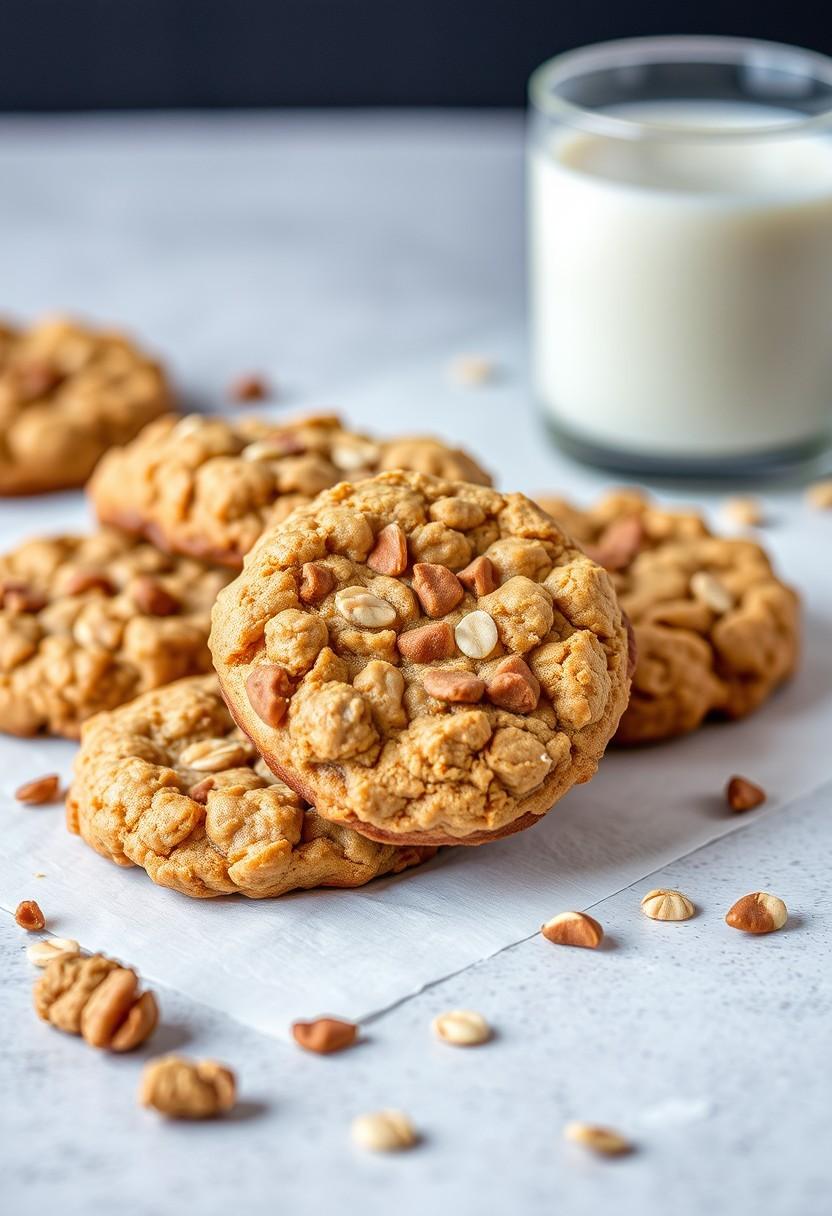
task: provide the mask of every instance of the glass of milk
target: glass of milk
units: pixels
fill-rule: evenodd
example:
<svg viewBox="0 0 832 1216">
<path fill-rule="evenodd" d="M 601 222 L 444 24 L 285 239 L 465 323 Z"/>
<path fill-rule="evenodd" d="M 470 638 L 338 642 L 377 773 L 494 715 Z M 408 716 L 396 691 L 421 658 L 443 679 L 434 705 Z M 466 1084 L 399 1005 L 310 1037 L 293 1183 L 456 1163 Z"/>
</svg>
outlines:
<svg viewBox="0 0 832 1216">
<path fill-rule="evenodd" d="M 832 427 L 832 59 L 786 46 L 733 38 L 668 37 L 619 41 L 571 52 L 543 64 L 530 81 L 531 112 L 529 206 L 532 355 L 535 392 L 561 445 L 581 459 L 630 472 L 682 475 L 760 473 L 790 467 L 820 450 Z"/>
</svg>

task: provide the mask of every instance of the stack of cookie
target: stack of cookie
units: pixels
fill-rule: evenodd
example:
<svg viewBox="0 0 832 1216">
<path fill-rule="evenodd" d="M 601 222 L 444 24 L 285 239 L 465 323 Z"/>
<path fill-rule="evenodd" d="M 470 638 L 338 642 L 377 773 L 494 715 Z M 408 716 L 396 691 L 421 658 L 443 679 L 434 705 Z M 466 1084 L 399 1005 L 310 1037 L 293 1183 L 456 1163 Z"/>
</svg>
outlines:
<svg viewBox="0 0 832 1216">
<path fill-rule="evenodd" d="M 170 414 L 171 394 L 160 370 L 122 340 L 64 325 L 0 341 L 0 402 L 8 420 L 0 487 L 6 493 L 80 483 L 96 465 L 88 490 L 102 528 L 96 534 L 31 541 L 0 560 L 0 729 L 23 735 L 44 731 L 83 739 L 67 807 L 69 827 L 117 865 L 141 865 L 156 882 L 198 898 L 235 892 L 265 898 L 299 888 L 355 885 L 414 866 L 444 844 L 480 844 L 533 825 L 573 784 L 591 779 L 610 739 L 644 741 L 689 731 L 711 712 L 737 717 L 755 707 L 793 669 L 798 605 L 755 544 L 712 538 L 699 516 L 664 514 L 639 496 L 610 497 L 589 513 L 496 491 L 473 458 L 434 439 L 371 440 L 328 414 L 293 422 Z M 84 443 L 83 459 L 27 464 L 25 437 L 34 419 L 53 430 L 54 451 Z"/>
</svg>

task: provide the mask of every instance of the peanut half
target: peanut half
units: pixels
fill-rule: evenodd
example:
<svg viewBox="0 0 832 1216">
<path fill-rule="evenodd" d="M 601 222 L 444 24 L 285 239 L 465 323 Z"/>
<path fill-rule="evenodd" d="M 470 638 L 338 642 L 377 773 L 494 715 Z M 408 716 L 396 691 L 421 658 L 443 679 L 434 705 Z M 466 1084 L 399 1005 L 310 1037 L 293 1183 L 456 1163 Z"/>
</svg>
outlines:
<svg viewBox="0 0 832 1216">
<path fill-rule="evenodd" d="M 63 954 L 77 955 L 81 952 L 79 943 L 75 939 L 46 938 L 31 944 L 26 951 L 27 959 L 37 967 L 44 968 L 57 956 Z"/>
<path fill-rule="evenodd" d="M 15 795 L 16 800 L 28 805 L 41 805 L 58 800 L 60 781 L 59 775 L 53 773 L 32 780 L 23 784 L 16 790 Z"/>
<path fill-rule="evenodd" d="M 563 1134 L 565 1139 L 602 1156 L 621 1156 L 633 1151 L 633 1144 L 614 1129 L 582 1122 L 574 1121 L 565 1126 Z"/>
<path fill-rule="evenodd" d="M 710 609 L 717 615 L 724 615 L 734 607 L 734 598 L 721 581 L 713 575 L 705 571 L 698 571 L 691 576 L 689 585 L 691 593 L 696 600 Z"/>
<path fill-rule="evenodd" d="M 396 610 L 391 604 L 360 586 L 351 586 L 338 591 L 335 596 L 335 606 L 340 615 L 350 623 L 366 628 L 383 628 L 392 625 L 396 619 Z"/>
<path fill-rule="evenodd" d="M 460 651 L 467 656 L 476 659 L 484 659 L 494 650 L 498 641 L 498 631 L 493 619 L 486 611 L 476 610 L 465 615 L 457 624 L 454 633 L 456 644 Z"/>
<path fill-rule="evenodd" d="M 354 1118 L 352 1125 L 352 1138 L 355 1144 L 370 1151 L 379 1152 L 400 1151 L 414 1146 L 417 1142 L 418 1136 L 412 1123 L 406 1114 L 396 1110 L 388 1109 Z"/>
<path fill-rule="evenodd" d="M 754 892 L 743 897 L 730 908 L 724 919 L 729 926 L 744 932 L 754 934 L 764 934 L 779 930 L 785 925 L 788 919 L 788 911 L 784 902 L 777 897 L 765 892 Z"/>
<path fill-rule="evenodd" d="M 603 929 L 600 923 L 586 913 L 570 911 L 559 914 L 542 925 L 541 933 L 551 943 L 593 949 L 599 946 L 603 938 Z"/>
<path fill-rule="evenodd" d="M 436 1016 L 431 1023 L 434 1034 L 444 1042 L 463 1047 L 480 1045 L 491 1039 L 492 1031 L 487 1021 L 480 1013 L 469 1010 L 451 1010 Z"/>
<path fill-rule="evenodd" d="M 198 772 L 213 773 L 240 766 L 253 756 L 251 750 L 242 741 L 228 738 L 210 738 L 197 741 L 187 746 L 180 754 L 178 761 L 179 766 Z"/>
</svg>

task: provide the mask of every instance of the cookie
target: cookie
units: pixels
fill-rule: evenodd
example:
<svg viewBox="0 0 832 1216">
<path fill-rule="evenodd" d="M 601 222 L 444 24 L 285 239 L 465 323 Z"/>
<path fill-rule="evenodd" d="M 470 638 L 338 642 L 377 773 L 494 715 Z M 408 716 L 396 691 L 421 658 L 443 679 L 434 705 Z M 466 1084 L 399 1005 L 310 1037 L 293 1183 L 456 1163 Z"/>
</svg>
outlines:
<svg viewBox="0 0 832 1216">
<path fill-rule="evenodd" d="M 95 330 L 61 319 L 51 319 L 24 330 L 0 325 L 0 495 L 24 495 L 84 485 L 106 449 L 130 441 L 146 423 L 173 408 L 173 397 L 161 368 L 119 333 Z"/>
<path fill-rule="evenodd" d="M 98 715 L 85 725 L 67 805 L 67 825 L 99 853 L 122 866 L 141 865 L 155 883 L 197 898 L 239 893 L 254 898 L 274 897 L 299 888 L 359 886 L 380 875 L 400 872 L 431 856 L 435 850 L 380 845 L 320 817 L 270 772 L 235 725 L 222 699 L 215 676 L 193 677 L 145 694 L 118 709 Z"/>
<path fill-rule="evenodd" d="M 163 418 L 150 425 L 128 447 L 112 451 L 100 464 L 89 490 L 100 521 L 142 535 L 167 551 L 192 555 L 237 569 L 264 528 L 347 476 L 354 480 L 386 468 L 402 467 L 490 485 L 489 476 L 465 453 L 429 438 L 409 438 L 377 442 L 346 430 L 335 415 L 320 415 L 283 423 L 259 419 L 234 420 L 194 415 L 181 419 Z"/>
<path fill-rule="evenodd" d="M 359 483 L 336 485 L 268 531 L 247 558 L 243 573 L 220 594 L 213 616 L 211 651 L 230 710 L 274 771 L 330 820 L 348 825 L 377 841 L 415 844 L 476 844 L 532 825 L 575 783 L 590 779 L 625 707 L 629 688 L 627 631 L 607 573 L 578 550 L 551 518 L 523 495 L 396 470 Z"/>
<path fill-rule="evenodd" d="M 630 703 L 621 721 L 615 742 L 633 744 L 672 738 L 697 729 L 707 717 L 738 719 L 754 711 L 793 673 L 798 659 L 800 624 L 798 595 L 776 577 L 764 549 L 749 540 L 714 537 L 699 513 L 665 511 L 635 490 L 608 495 L 586 512 L 557 499 L 538 499 L 598 561 L 609 569 L 621 603 L 634 625 L 638 655 Z"/>
<path fill-rule="evenodd" d="M 101 710 L 114 708 L 144 691 L 191 674 L 211 671 L 207 642 L 212 602 L 230 576 L 193 560 L 167 556 L 147 544 L 106 529 L 89 536 L 66 536 L 33 540 L 0 557 L 0 731 L 26 736 L 44 732 L 77 738 L 83 721 Z"/>
</svg>

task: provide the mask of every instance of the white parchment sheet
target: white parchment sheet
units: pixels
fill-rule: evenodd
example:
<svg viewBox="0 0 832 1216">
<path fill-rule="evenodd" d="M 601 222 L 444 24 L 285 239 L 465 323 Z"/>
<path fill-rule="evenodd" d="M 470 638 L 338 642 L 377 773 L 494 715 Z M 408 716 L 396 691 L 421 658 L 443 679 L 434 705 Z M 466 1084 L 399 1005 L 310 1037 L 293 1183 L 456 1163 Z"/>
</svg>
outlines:
<svg viewBox="0 0 832 1216">
<path fill-rule="evenodd" d="M 57 768 L 68 776 L 74 747 L 61 741 L 0 739 L 0 903 L 11 910 L 22 898 L 38 898 L 54 932 L 129 961 L 149 979 L 172 986 L 261 1030 L 281 1035 L 292 1018 L 328 1012 L 362 1018 L 535 932 L 543 920 L 561 910 L 586 907 L 743 823 L 722 806 L 721 792 L 728 776 L 737 771 L 763 783 L 773 812 L 832 777 L 832 516 L 809 512 L 796 493 L 765 498 L 771 526 L 763 533 L 784 574 L 802 589 L 806 603 L 806 655 L 799 677 L 755 716 L 739 724 L 713 726 L 672 745 L 608 754 L 593 782 L 574 791 L 536 828 L 486 848 L 446 850 L 422 869 L 357 890 L 303 893 L 271 902 L 194 901 L 154 886 L 141 870 L 118 870 L 65 831 L 61 808 L 21 808 L 11 796 L 19 782 Z M 444 400 L 433 361 L 422 377 L 363 385 L 347 396 L 350 418 L 375 430 L 394 430 L 386 405 L 394 394 L 406 403 L 430 400 L 419 429 L 449 430 L 483 453 L 505 451 L 501 482 L 532 490 L 549 486 L 586 495 L 602 483 L 559 462 L 542 442 L 526 406 L 519 411 L 510 386 L 483 394 L 465 416 L 456 401 Z M 0 542 L 4 548 L 23 535 L 81 525 L 87 519 L 80 495 L 62 495 L 21 504 L 0 504 Z M 513 404 L 512 443 L 506 443 L 505 411 Z M 749 889 L 765 884 L 765 875 L 748 874 Z"/>
</svg>

